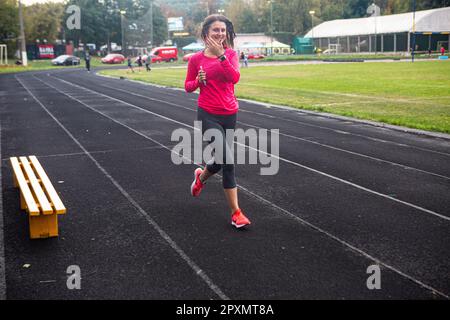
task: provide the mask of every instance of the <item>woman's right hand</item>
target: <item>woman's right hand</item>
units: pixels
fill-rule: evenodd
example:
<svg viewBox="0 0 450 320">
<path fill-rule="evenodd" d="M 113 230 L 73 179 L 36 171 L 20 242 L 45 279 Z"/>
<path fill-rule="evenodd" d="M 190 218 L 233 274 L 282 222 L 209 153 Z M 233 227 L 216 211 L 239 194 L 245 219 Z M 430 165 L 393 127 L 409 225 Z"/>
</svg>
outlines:
<svg viewBox="0 0 450 320">
<path fill-rule="evenodd" d="M 198 73 L 198 76 L 197 77 L 200 82 L 205 83 L 206 81 L 206 73 L 201 66 L 200 69 Z"/>
</svg>

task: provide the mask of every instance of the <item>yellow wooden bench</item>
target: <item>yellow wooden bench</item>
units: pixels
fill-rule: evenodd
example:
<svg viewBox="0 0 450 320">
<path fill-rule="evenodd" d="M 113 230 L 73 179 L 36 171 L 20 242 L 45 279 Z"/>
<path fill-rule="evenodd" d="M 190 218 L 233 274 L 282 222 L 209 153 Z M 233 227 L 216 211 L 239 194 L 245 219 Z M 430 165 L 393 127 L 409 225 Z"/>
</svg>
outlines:
<svg viewBox="0 0 450 320">
<path fill-rule="evenodd" d="M 54 237 L 58 237 L 58 222 L 57 215 L 66 214 L 66 209 L 48 177 L 35 155 L 27 157 L 11 157 L 10 161 L 13 169 L 14 185 L 20 188 L 20 205 L 22 210 L 26 210 L 29 215 L 29 220 L 30 238 L 34 239 Z"/>
</svg>

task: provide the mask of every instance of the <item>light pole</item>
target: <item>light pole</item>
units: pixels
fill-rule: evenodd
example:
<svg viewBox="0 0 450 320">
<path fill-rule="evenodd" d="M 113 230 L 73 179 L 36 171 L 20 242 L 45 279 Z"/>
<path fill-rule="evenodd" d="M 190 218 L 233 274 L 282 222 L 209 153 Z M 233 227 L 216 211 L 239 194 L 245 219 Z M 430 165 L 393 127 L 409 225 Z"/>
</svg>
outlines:
<svg viewBox="0 0 450 320">
<path fill-rule="evenodd" d="M 27 59 L 26 44 L 25 34 L 24 31 L 24 27 L 22 9 L 22 5 L 20 0 L 19 1 L 19 15 L 20 29 L 21 49 L 21 59 L 23 67 L 28 65 Z"/>
<path fill-rule="evenodd" d="M 380 7 L 379 7 L 374 3 L 372 3 L 368 8 L 366 12 L 372 17 L 374 17 L 375 35 L 375 40 L 374 44 L 375 48 L 375 55 L 377 52 L 377 16 L 380 16 L 381 10 L 380 12 Z M 369 43 L 370 41 L 370 35 L 369 37 Z"/>
<path fill-rule="evenodd" d="M 151 1 L 150 4 L 150 11 L 151 27 L 151 33 L 150 38 L 151 48 L 153 48 L 153 35 L 154 31 L 153 22 L 153 1 Z"/>
<path fill-rule="evenodd" d="M 415 18 L 416 4 L 416 0 L 413 0 L 413 30 L 412 49 L 412 62 L 414 62 L 415 49 L 416 43 L 416 34 Z"/>
<path fill-rule="evenodd" d="M 311 14 L 312 29 L 311 28 L 312 34 L 312 38 L 314 38 L 314 28 L 313 21 L 313 17 L 315 13 L 315 11 L 311 10 L 313 11 L 309 11 L 310 16 Z"/>
<path fill-rule="evenodd" d="M 313 49 L 313 53 L 315 53 L 315 49 L 314 36 L 314 31 L 313 18 L 315 13 L 316 12 L 312 10 L 310 11 L 309 12 L 309 13 L 311 16 L 312 29 L 311 30 L 312 34 L 311 38 L 312 38 Z"/>
<path fill-rule="evenodd" d="M 268 3 L 270 3 L 270 26 L 271 42 L 270 55 L 273 55 L 273 0 L 268 0 Z"/>
<path fill-rule="evenodd" d="M 209 2 L 208 0 L 205 0 L 206 8 L 207 16 L 209 16 L 210 15 L 210 11 Z"/>
<path fill-rule="evenodd" d="M 120 10 L 121 18 L 121 23 L 122 39 L 122 52 L 125 57 L 126 55 L 125 49 L 124 34 L 124 16 L 126 13 L 126 11 L 124 10 Z"/>
</svg>

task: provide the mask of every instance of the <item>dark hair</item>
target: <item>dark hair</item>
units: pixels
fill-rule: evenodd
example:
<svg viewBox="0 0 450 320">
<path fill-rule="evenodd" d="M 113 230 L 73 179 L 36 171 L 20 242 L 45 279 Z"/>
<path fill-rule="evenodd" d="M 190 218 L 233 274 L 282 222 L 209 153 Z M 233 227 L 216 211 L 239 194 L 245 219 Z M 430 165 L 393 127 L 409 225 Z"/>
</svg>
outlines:
<svg viewBox="0 0 450 320">
<path fill-rule="evenodd" d="M 205 18 L 205 19 L 202 24 L 201 37 L 205 42 L 206 38 L 211 24 L 217 21 L 224 22 L 226 26 L 226 46 L 232 48 L 234 48 L 234 40 L 236 36 L 232 22 L 226 17 L 224 15 L 216 14 L 212 14 Z"/>
</svg>

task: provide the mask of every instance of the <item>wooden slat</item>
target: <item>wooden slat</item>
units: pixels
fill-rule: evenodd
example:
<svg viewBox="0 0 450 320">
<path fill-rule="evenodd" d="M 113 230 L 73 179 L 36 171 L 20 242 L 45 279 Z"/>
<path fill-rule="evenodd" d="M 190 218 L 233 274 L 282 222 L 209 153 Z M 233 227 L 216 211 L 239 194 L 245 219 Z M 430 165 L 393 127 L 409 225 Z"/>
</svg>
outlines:
<svg viewBox="0 0 450 320">
<path fill-rule="evenodd" d="M 28 184 L 23 174 L 21 167 L 17 158 L 13 156 L 10 160 L 14 173 L 15 176 L 21 191 L 23 198 L 24 198 L 28 208 L 27 208 L 30 215 L 38 215 L 41 213 L 40 212 L 32 194 L 30 188 L 29 190 Z"/>
<path fill-rule="evenodd" d="M 62 214 L 66 213 L 66 209 L 47 175 L 38 160 L 35 156 L 30 156 L 29 158 L 37 174 L 43 185 L 47 195 L 54 207 L 57 214 Z"/>
<path fill-rule="evenodd" d="M 48 200 L 37 179 L 34 172 L 31 167 L 27 158 L 25 157 L 21 157 L 19 158 L 22 164 L 22 166 L 29 181 L 32 187 L 34 194 L 35 195 L 40 206 L 41 212 L 44 214 L 52 214 L 53 210 Z"/>
</svg>

